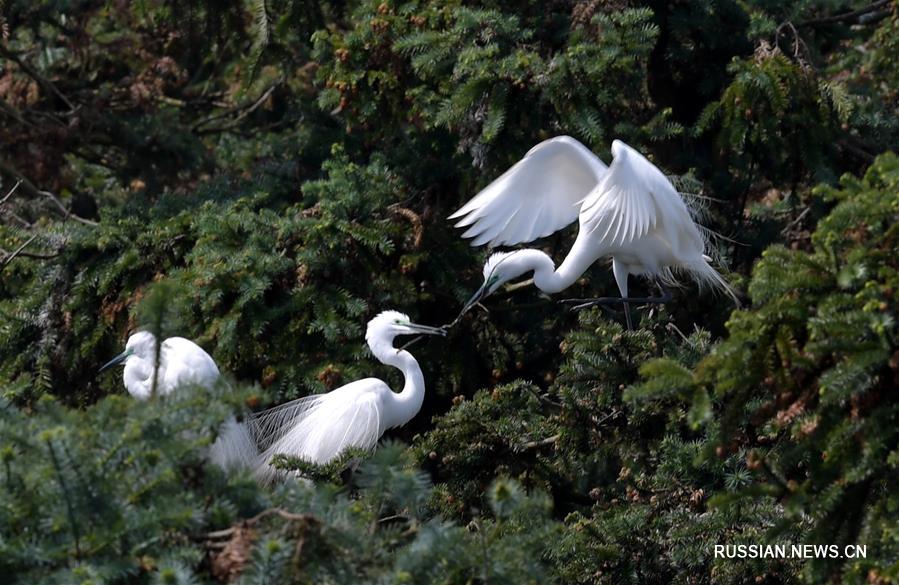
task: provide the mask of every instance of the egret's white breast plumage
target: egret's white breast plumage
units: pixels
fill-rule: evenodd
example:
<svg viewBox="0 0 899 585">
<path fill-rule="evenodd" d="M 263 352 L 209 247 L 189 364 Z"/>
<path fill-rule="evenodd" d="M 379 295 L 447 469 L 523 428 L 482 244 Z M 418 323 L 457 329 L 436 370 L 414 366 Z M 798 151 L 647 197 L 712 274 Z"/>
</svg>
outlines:
<svg viewBox="0 0 899 585">
<path fill-rule="evenodd" d="M 372 353 L 383 363 L 394 366 L 403 372 L 405 382 L 401 393 L 394 392 L 383 380 L 368 378 L 353 382 L 327 393 L 305 397 L 273 408 L 255 416 L 250 424 L 262 450 L 256 475 L 264 482 L 269 482 L 281 474 L 270 465 L 271 458 L 278 454 L 293 456 L 313 463 L 324 464 L 333 460 L 350 447 L 372 450 L 386 430 L 406 424 L 421 408 L 424 396 L 424 378 L 417 361 L 409 352 L 392 347 L 396 335 L 413 334 L 431 334 L 446 335 L 444 330 L 412 323 L 407 315 L 394 311 L 384 311 L 368 322 L 366 340 Z"/>
</svg>

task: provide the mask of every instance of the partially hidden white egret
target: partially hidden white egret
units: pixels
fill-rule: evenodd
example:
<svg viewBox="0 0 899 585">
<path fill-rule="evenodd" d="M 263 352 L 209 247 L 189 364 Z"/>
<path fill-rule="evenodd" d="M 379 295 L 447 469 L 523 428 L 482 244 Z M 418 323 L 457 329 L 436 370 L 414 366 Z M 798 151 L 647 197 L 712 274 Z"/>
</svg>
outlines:
<svg viewBox="0 0 899 585">
<path fill-rule="evenodd" d="M 220 371 L 211 356 L 195 343 L 182 337 L 171 337 L 164 340 L 160 348 L 156 387 L 157 394 L 165 396 L 181 386 L 195 385 L 211 388 L 220 381 Z M 125 350 L 102 367 L 100 372 L 119 364 L 124 364 L 123 383 L 130 395 L 141 400 L 149 399 L 152 394 L 154 364 L 156 360 L 156 338 L 151 332 L 139 331 L 129 337 Z M 251 469 L 257 465 L 258 450 L 245 423 L 239 423 L 232 415 L 220 428 L 218 437 L 210 449 L 209 456 L 211 462 L 224 469 L 241 468 Z"/>
<path fill-rule="evenodd" d="M 373 355 L 381 362 L 399 369 L 406 378 L 401 392 L 396 393 L 381 379 L 367 378 L 350 383 L 327 393 L 309 396 L 278 406 L 258 414 L 251 423 L 254 435 L 264 448 L 256 475 L 262 482 L 270 482 L 281 475 L 270 463 L 272 456 L 279 454 L 293 456 L 312 463 L 325 464 L 333 460 L 350 447 L 372 450 L 386 430 L 404 425 L 418 413 L 422 406 L 425 390 L 425 382 L 419 363 L 407 350 L 394 348 L 393 342 L 396 336 L 421 334 L 446 336 L 445 329 L 412 323 L 408 316 L 396 311 L 383 311 L 367 323 L 366 340 Z"/>
<path fill-rule="evenodd" d="M 598 259 L 611 256 L 613 273 L 621 295 L 620 299 L 591 299 L 584 306 L 614 301 L 623 303 L 628 327 L 632 329 L 628 303 L 666 302 L 670 297 L 663 285 L 673 283 L 675 273 L 684 273 L 702 286 L 708 285 L 726 292 L 738 303 L 734 290 L 710 264 L 711 259 L 705 252 L 706 238 L 680 194 L 664 174 L 641 154 L 620 140 L 615 140 L 611 148 L 614 159 L 608 167 L 582 143 L 568 136 L 560 136 L 542 142 L 531 149 L 522 159 L 451 215 L 449 219 L 459 219 L 455 226 L 468 228 L 462 237 L 473 238 L 472 246 L 487 244 L 491 247 L 524 243 L 549 235 L 578 220 L 579 233 L 568 255 L 557 269 L 550 257 L 540 250 L 528 249 L 493 254 L 484 266 L 484 283 L 463 308 L 463 314 L 506 282 L 533 270 L 533 284 L 544 293 L 556 293 L 569 287 Z M 628 298 L 628 275 L 641 275 L 654 279 L 666 294 L 657 298 Z"/>
</svg>

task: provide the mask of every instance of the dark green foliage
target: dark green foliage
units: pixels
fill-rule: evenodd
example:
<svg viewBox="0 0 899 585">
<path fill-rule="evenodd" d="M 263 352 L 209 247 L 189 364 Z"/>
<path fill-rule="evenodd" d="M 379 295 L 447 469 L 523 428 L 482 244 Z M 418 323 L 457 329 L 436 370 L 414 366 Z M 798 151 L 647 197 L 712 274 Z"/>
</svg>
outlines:
<svg viewBox="0 0 899 585">
<path fill-rule="evenodd" d="M 257 0 L 247 3 L 0 0 L 0 437 L 1 581 L 29 583 L 819 583 L 899 582 L 897 522 L 897 245 L 899 162 L 888 151 L 899 141 L 897 16 L 891 3 L 753 0 L 441 2 Z M 715 237 L 713 254 L 728 262 L 749 306 L 731 313 L 730 301 L 683 287 L 666 308 L 639 308 L 637 332 L 623 331 L 620 314 L 591 311 L 577 316 L 529 288 L 497 293 L 443 338 L 414 345 L 428 385 L 423 411 L 373 455 L 355 452 L 324 468 L 283 457 L 278 464 L 317 481 L 259 489 L 248 477 L 227 477 L 203 463 L 203 453 L 225 417 L 376 375 L 398 388 L 399 375 L 369 358 L 363 324 L 378 311 L 395 307 L 422 323 L 449 323 L 481 279 L 482 254 L 471 250 L 444 218 L 539 141 L 558 134 L 573 134 L 605 159 L 615 137 L 639 147 L 666 172 L 682 174 Z M 200 342 L 240 390 L 189 391 L 141 404 L 123 396 L 119 374 L 96 374 L 138 325 Z M 713 559 L 714 544 L 866 543 L 867 560 Z M 607 267 L 600 263 L 566 294 L 585 297 L 615 291 Z M 571 243 L 570 231 L 538 243 L 559 262 Z"/>
<path fill-rule="evenodd" d="M 0 432 L 4 445 L 3 457 L 2 538 L 3 559 L 0 570 L 4 583 L 126 582 L 152 569 L 160 557 L 195 566 L 203 557 L 202 543 L 192 541 L 208 526 L 226 526 L 237 518 L 259 511 L 265 502 L 249 477 L 226 479 L 220 471 L 203 466 L 203 453 L 210 444 L 216 427 L 231 409 L 214 393 L 188 389 L 164 399 L 136 402 L 130 397 L 112 396 L 83 412 L 66 408 L 49 398 L 42 399 L 28 417 L 7 404 L 0 415 Z"/>
<path fill-rule="evenodd" d="M 718 448 L 704 452 L 704 459 L 734 453 L 744 458 L 751 473 L 742 488 L 716 498 L 725 509 L 776 501 L 782 508 L 782 516 L 771 528 L 767 537 L 778 542 L 798 527 L 803 542 L 867 543 L 869 559 L 896 549 L 896 527 L 892 512 L 896 506 L 896 456 L 899 440 L 896 423 L 899 407 L 895 396 L 898 348 L 896 327 L 897 247 L 899 160 L 892 154 L 881 156 L 861 179 L 844 176 L 841 188 L 820 187 L 816 195 L 836 204 L 830 214 L 819 222 L 808 251 L 791 251 L 778 246 L 769 249 L 755 267 L 749 290 L 754 308 L 734 313 L 728 325 L 729 336 L 689 373 L 669 361 L 645 366 L 650 388 L 674 384 L 712 393 L 721 413 L 708 426 Z M 882 563 L 858 562 L 841 568 L 849 582 L 862 582 L 870 574 L 895 575 L 898 568 L 894 560 Z M 832 563 L 809 562 L 802 572 L 809 582 L 831 577 L 837 569 Z"/>
<path fill-rule="evenodd" d="M 823 84 L 804 64 L 792 62 L 776 48 L 772 49 L 763 45 L 752 59 L 734 61 L 728 69 L 734 78 L 717 102 L 710 104 L 702 114 L 696 127 L 700 131 L 716 128 L 716 145 L 723 152 L 742 153 L 742 159 L 724 161 L 729 166 L 755 173 L 757 169 L 765 169 L 766 176 L 775 181 L 796 181 L 811 170 L 820 176 L 837 130 L 837 122 L 848 117 L 850 105 L 841 88 Z"/>
</svg>

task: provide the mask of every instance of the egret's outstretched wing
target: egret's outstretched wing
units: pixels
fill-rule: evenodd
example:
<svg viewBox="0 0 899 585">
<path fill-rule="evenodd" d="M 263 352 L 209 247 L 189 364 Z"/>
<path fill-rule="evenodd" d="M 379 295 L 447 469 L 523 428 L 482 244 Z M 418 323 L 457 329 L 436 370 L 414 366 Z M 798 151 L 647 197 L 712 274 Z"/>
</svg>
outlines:
<svg viewBox="0 0 899 585">
<path fill-rule="evenodd" d="M 448 218 L 453 219 L 461 218 L 456 227 L 469 227 L 462 237 L 473 238 L 472 245 L 477 246 L 487 243 L 492 247 L 505 244 L 510 245 L 526 242 L 554 233 L 577 219 L 581 202 L 596 186 L 606 171 L 606 165 L 579 141 L 567 136 L 560 136 L 540 143 L 534 147 L 518 162 Z"/>
<path fill-rule="evenodd" d="M 281 454 L 297 457 L 314 463 L 325 464 L 337 457 L 349 447 L 373 449 L 382 433 L 382 414 L 380 410 L 379 392 L 391 391 L 382 381 L 371 378 L 357 381 L 326 394 L 308 397 L 274 408 L 255 417 L 252 427 L 257 443 L 264 446 L 260 458 L 257 475 L 262 481 L 271 481 L 279 473 L 268 464 L 274 455 Z"/>
<path fill-rule="evenodd" d="M 599 244 L 606 247 L 619 247 L 626 246 L 655 229 L 659 229 L 677 255 L 679 250 L 698 247 L 698 253 L 702 253 L 704 242 L 683 200 L 666 176 L 640 153 L 619 140 L 615 140 L 612 145 L 613 161 L 607 172 L 591 194 L 584 200 L 581 211 L 581 226 L 590 232 Z"/>
</svg>

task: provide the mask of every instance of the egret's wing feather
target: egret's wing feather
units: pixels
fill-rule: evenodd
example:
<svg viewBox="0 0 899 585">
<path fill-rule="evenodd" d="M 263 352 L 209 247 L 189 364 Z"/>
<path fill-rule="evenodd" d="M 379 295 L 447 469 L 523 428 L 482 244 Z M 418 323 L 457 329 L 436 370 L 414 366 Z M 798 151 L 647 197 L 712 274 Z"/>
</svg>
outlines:
<svg viewBox="0 0 899 585">
<path fill-rule="evenodd" d="M 581 212 L 581 224 L 591 232 L 601 245 L 612 247 L 625 246 L 644 236 L 651 230 L 659 228 L 676 252 L 684 246 L 699 246 L 700 252 L 704 243 L 683 200 L 669 180 L 658 168 L 637 151 L 617 139 L 612 148 L 614 159 L 608 171 L 596 188 L 584 201 Z"/>
<path fill-rule="evenodd" d="M 628 153 L 623 156 L 617 152 L 608 171 L 596 188 L 585 200 L 582 207 L 581 223 L 603 244 L 609 246 L 622 246 L 644 235 L 658 222 L 657 211 L 652 190 L 655 186 L 646 180 L 643 165 L 634 164 L 635 157 Z"/>
<path fill-rule="evenodd" d="M 462 237 L 473 238 L 472 245 L 510 245 L 530 241 L 554 233 L 577 219 L 581 202 L 592 191 L 606 171 L 606 165 L 582 144 L 571 137 L 561 136 L 542 142 L 530 150 L 521 160 L 451 215 L 449 219 L 459 219 L 456 227 L 468 227 Z"/>
<path fill-rule="evenodd" d="M 195 384 L 210 388 L 216 383 L 220 376 L 219 369 L 210 355 L 199 346 L 190 340 L 179 337 L 169 337 L 161 345 L 160 368 L 158 380 L 160 393 L 165 394 L 180 386 L 188 384 Z"/>
<path fill-rule="evenodd" d="M 379 392 L 390 391 L 381 380 L 368 379 L 355 382 L 324 395 L 317 395 L 278 407 L 256 417 L 257 442 L 267 446 L 261 454 L 257 474 L 264 481 L 269 481 L 279 474 L 268 464 L 274 455 L 281 454 L 297 457 L 318 464 L 328 463 L 350 447 L 373 449 L 382 433 L 381 425 L 383 418 L 380 409 Z"/>
</svg>

